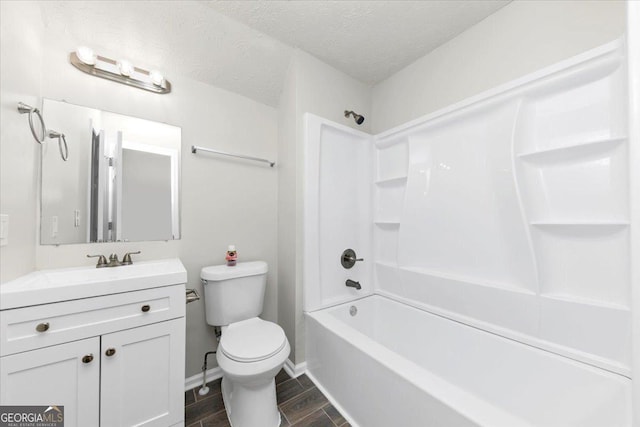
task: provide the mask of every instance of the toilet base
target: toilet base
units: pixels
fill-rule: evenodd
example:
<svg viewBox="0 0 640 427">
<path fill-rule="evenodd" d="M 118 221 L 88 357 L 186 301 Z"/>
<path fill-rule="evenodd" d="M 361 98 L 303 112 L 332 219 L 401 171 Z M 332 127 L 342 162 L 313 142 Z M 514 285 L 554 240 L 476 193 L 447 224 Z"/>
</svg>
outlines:
<svg viewBox="0 0 640 427">
<path fill-rule="evenodd" d="M 275 380 L 273 377 L 266 380 L 244 383 L 234 383 L 223 375 L 221 386 L 223 400 L 228 419 L 232 427 L 279 427 L 281 422 L 281 417 L 277 406 Z"/>
</svg>

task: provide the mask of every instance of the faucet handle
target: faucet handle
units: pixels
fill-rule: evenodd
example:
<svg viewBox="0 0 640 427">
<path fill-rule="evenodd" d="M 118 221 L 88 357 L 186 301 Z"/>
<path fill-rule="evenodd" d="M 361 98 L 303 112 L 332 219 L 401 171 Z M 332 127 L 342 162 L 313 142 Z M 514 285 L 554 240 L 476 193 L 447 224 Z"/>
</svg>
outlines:
<svg viewBox="0 0 640 427">
<path fill-rule="evenodd" d="M 96 268 L 108 267 L 107 266 L 108 264 L 105 256 L 103 255 L 87 255 L 86 254 L 87 258 L 92 258 L 97 257 L 99 258 L 97 263 Z"/>
<path fill-rule="evenodd" d="M 133 254 L 139 254 L 142 252 L 140 251 L 136 251 L 134 252 L 128 252 L 125 254 L 121 263 L 123 265 L 129 265 L 133 264 L 133 262 L 131 256 Z"/>
<path fill-rule="evenodd" d="M 345 269 L 349 269 L 353 267 L 357 261 L 364 261 L 364 259 L 362 258 L 357 258 L 357 256 L 354 250 L 352 249 L 346 249 L 342 254 L 340 260 L 342 265 Z"/>
</svg>

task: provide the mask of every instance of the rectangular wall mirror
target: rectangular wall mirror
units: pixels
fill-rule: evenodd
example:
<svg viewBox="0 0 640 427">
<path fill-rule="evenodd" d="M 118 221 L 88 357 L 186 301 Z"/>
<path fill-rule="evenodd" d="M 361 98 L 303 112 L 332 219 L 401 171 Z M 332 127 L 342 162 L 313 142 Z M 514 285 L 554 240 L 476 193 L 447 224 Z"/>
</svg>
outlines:
<svg viewBox="0 0 640 427">
<path fill-rule="evenodd" d="M 99 242 L 172 240 L 180 238 L 180 181 L 181 131 L 179 127 L 52 100 L 45 99 L 43 103 L 43 115 L 48 128 L 64 134 L 68 145 L 68 158 L 65 162 L 60 155 L 57 139 L 46 139 L 42 147 L 41 244 L 65 244 Z"/>
</svg>

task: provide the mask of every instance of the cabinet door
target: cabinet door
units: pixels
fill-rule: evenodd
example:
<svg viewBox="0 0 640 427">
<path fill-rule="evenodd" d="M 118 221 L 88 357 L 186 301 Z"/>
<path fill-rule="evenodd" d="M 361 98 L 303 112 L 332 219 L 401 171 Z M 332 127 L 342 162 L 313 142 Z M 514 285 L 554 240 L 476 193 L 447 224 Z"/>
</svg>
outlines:
<svg viewBox="0 0 640 427">
<path fill-rule="evenodd" d="M 64 406 L 64 425 L 68 427 L 97 427 L 99 422 L 100 339 L 96 337 L 12 355 L 0 358 L 0 405 L 33 405 Z"/>
<path fill-rule="evenodd" d="M 185 338 L 185 319 L 181 318 L 173 320 L 104 335 L 102 337 L 101 415 L 101 427 L 152 426 L 166 427 L 184 421 L 184 372 Z"/>
</svg>

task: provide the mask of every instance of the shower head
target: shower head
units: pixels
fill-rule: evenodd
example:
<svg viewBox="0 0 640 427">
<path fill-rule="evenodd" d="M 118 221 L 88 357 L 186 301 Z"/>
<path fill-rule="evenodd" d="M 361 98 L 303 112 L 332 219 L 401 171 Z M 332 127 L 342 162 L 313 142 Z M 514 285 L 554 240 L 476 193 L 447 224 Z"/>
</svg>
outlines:
<svg viewBox="0 0 640 427">
<path fill-rule="evenodd" d="M 356 124 L 361 125 L 364 121 L 365 120 L 364 116 L 358 114 L 353 111 L 345 110 L 344 112 L 344 116 L 348 118 L 351 114 L 352 115 L 356 123 Z"/>
</svg>

